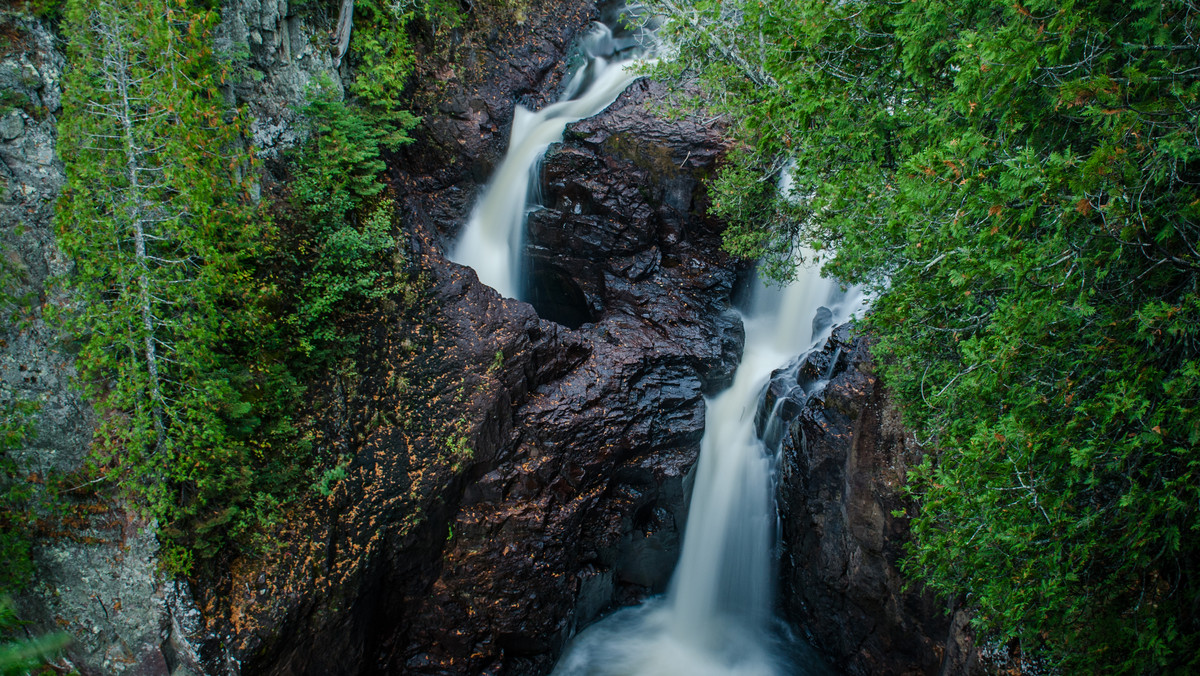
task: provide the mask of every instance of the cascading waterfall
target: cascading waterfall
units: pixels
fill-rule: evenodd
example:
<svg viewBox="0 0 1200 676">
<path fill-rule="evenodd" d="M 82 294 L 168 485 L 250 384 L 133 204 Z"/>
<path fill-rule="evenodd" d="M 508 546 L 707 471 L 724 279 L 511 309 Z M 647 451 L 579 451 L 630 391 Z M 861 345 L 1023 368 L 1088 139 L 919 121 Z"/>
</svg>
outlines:
<svg viewBox="0 0 1200 676">
<path fill-rule="evenodd" d="M 571 75 L 560 101 L 535 112 L 516 105 L 508 151 L 477 203 L 451 256 L 452 261 L 474 268 L 480 280 L 506 297 L 519 298 L 522 293 L 521 261 L 526 213 L 535 194 L 541 159 L 551 144 L 561 141 L 567 125 L 599 113 L 612 103 L 637 76 L 637 66 L 641 64 L 645 31 L 635 31 L 628 36 L 617 38 L 609 26 L 596 21 L 578 43 L 587 61 Z"/>
<path fill-rule="evenodd" d="M 784 289 L 758 287 L 750 310 L 743 315 L 747 338 L 741 363 L 729 389 L 710 400 L 682 554 L 667 596 L 615 613 L 581 633 L 555 669 L 557 676 L 780 676 L 810 671 L 789 662 L 770 628 L 774 590 L 774 564 L 777 533 L 773 476 L 778 455 L 779 425 L 770 421 L 764 426 L 772 443 L 765 445 L 754 422 L 764 387 L 772 373 L 828 337 L 831 327 L 846 320 L 860 304 L 861 295 L 843 293 L 814 266 L 801 268 L 795 281 Z M 534 203 L 540 162 L 550 144 L 561 141 L 566 125 L 601 112 L 636 78 L 647 30 L 616 38 L 611 27 L 597 22 L 579 43 L 586 62 L 571 75 L 560 100 L 536 113 L 516 106 L 509 149 L 477 203 L 451 258 L 475 269 L 480 279 L 506 297 L 519 297 L 523 290 L 520 264 L 526 214 Z M 786 169 L 779 188 L 785 195 L 791 193 L 790 174 Z"/>
<path fill-rule="evenodd" d="M 771 373 L 828 336 L 828 326 L 814 337 L 812 324 L 821 306 L 843 306 L 836 284 L 821 277 L 815 268 L 804 268 L 799 279 L 783 290 L 764 288 L 757 290 L 754 306 L 745 320 L 747 341 L 731 387 L 709 401 L 705 430 L 685 542 L 671 592 L 672 607 L 679 621 L 692 624 L 690 634 L 712 629 L 708 616 L 721 616 L 759 624 L 767 618 L 773 599 L 771 568 L 775 541 L 775 518 L 772 475 L 775 459 L 758 437 L 754 419 L 762 392 Z"/>
<path fill-rule="evenodd" d="M 774 676 L 819 672 L 821 668 L 790 663 L 770 630 L 774 593 L 774 558 L 777 532 L 773 477 L 780 435 L 778 421 L 766 422 L 770 446 L 760 438 L 754 419 L 770 374 L 827 339 L 833 326 L 845 322 L 864 300 L 858 291 L 843 293 L 833 281 L 822 278 L 816 265 L 799 269 L 798 278 L 784 289 L 761 287 L 756 290 L 750 311 L 743 315 L 747 337 L 741 362 L 729 388 L 708 402 L 706 425 L 681 557 L 666 598 L 617 612 L 581 633 L 556 668 L 555 676 Z M 821 382 L 809 387 L 809 395 L 824 386 Z"/>
</svg>

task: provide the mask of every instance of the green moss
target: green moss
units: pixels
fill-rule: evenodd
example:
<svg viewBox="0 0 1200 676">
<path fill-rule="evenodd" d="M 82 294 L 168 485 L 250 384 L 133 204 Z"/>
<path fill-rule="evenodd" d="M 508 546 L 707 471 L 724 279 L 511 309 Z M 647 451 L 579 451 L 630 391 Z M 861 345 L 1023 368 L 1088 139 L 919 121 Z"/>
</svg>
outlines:
<svg viewBox="0 0 1200 676">
<path fill-rule="evenodd" d="M 609 136 L 602 144 L 602 148 L 612 154 L 632 162 L 638 167 L 651 173 L 651 183 L 685 174 L 685 169 L 675 163 L 671 148 L 649 142 L 632 134 L 619 133 Z"/>
</svg>

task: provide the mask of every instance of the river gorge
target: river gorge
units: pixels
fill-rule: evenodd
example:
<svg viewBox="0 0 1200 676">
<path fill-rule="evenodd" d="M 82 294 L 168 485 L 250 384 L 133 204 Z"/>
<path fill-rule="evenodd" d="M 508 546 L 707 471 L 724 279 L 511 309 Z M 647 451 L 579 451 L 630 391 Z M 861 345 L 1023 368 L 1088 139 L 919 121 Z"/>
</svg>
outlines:
<svg viewBox="0 0 1200 676">
<path fill-rule="evenodd" d="M 901 419 L 862 336 L 848 323 L 868 307 L 860 290 L 842 287 L 810 262 L 783 288 L 759 281 L 751 262 L 733 258 L 720 247 L 724 222 L 712 215 L 706 182 L 729 151 L 722 120 L 664 114 L 678 92 L 638 70 L 654 57 L 653 19 L 616 4 L 562 0 L 525 6 L 519 25 L 468 23 L 456 33 L 453 51 L 419 61 L 413 100 L 423 117 L 412 142 L 387 156 L 386 176 L 402 226 L 397 237 L 426 286 L 419 303 L 406 310 L 378 310 L 356 349 L 356 375 L 323 392 L 319 427 L 346 461 L 343 480 L 289 512 L 271 551 L 226 562 L 214 576 L 172 581 L 159 574 L 151 525 L 116 504 L 113 519 L 84 526 L 86 535 L 38 547 L 38 583 L 20 603 L 43 627 L 61 627 L 76 637 L 67 655 L 83 674 L 335 674 L 649 676 L 986 673 L 964 610 L 904 584 L 897 565 L 908 537 L 902 481 L 922 452 Z M 293 141 L 294 106 L 308 82 L 347 73 L 314 43 L 325 37 L 312 18 L 284 0 L 225 0 L 219 39 L 244 48 L 262 77 L 229 85 L 224 94 L 253 112 L 252 138 L 267 160 L 264 194 L 287 180 L 277 155 Z M 63 265 L 54 245 L 49 207 L 62 183 L 52 114 L 0 143 L 11 177 L 3 217 L 35 287 Z M 69 353 L 53 349 L 56 328 L 41 320 L 3 342 L 4 375 L 49 402 L 39 439 L 46 465 L 79 466 L 93 414 L 60 374 L 72 368 Z M 28 51 L 3 56 L 5 69 L 39 74 L 20 82 L 56 110 L 62 56 L 50 31 L 30 18 Z M 466 454 L 446 447 L 450 436 L 465 438 Z M 392 424 L 402 413 L 420 424 Z"/>
</svg>

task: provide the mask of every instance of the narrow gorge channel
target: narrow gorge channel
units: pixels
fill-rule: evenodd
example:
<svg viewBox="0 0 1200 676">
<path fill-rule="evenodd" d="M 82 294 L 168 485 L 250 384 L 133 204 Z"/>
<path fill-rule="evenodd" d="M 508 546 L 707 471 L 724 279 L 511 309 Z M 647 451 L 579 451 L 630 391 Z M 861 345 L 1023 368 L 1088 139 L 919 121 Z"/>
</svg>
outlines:
<svg viewBox="0 0 1200 676">
<path fill-rule="evenodd" d="M 767 385 L 777 374 L 784 382 L 801 383 L 797 375 L 808 351 L 819 350 L 835 327 L 849 321 L 865 302 L 859 291 L 840 289 L 836 282 L 823 277 L 807 251 L 794 281 L 782 288 L 769 286 L 754 277 L 748 283 L 746 311 L 736 313 L 747 335 L 741 359 L 728 387 L 706 400 L 707 415 L 694 482 L 682 551 L 667 593 L 608 615 L 575 637 L 553 672 L 556 676 L 776 676 L 828 674 L 828 669 L 776 614 L 776 561 L 780 540 L 775 498 L 780 449 L 786 426 L 774 410 L 764 411 Z M 454 247 L 451 260 L 474 269 L 480 280 L 503 296 L 533 301 L 525 254 L 527 215 L 541 208 L 542 160 L 549 146 L 562 141 L 566 126 L 604 111 L 637 77 L 638 68 L 648 64 L 653 35 L 639 9 L 617 6 L 609 11 L 618 18 L 614 26 L 595 21 L 577 40 L 581 62 L 568 74 L 561 100 L 535 112 L 516 105 L 507 152 L 486 185 Z M 777 410 L 787 399 L 802 402 L 821 391 L 830 374 L 795 386 L 772 403 Z M 786 167 L 779 188 L 785 195 L 792 189 Z"/>
</svg>

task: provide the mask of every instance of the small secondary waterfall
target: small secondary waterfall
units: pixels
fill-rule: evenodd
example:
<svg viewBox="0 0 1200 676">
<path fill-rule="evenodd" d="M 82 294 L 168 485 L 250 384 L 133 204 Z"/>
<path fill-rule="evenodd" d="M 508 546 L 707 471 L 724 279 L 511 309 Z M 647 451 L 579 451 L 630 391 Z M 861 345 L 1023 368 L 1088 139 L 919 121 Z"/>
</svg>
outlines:
<svg viewBox="0 0 1200 676">
<path fill-rule="evenodd" d="M 480 280 L 506 297 L 519 298 L 523 294 L 521 270 L 525 219 L 529 203 L 536 200 L 536 182 L 541 160 L 550 145 L 561 140 L 567 125 L 599 113 L 612 103 L 637 76 L 636 71 L 645 34 L 640 30 L 616 37 L 609 26 L 596 21 L 578 43 L 586 62 L 572 74 L 560 100 L 536 112 L 516 105 L 508 151 L 477 203 L 451 256 L 451 260 L 474 268 Z"/>
<path fill-rule="evenodd" d="M 861 305 L 862 297 L 858 292 L 842 293 L 833 281 L 822 278 L 816 265 L 800 269 L 796 280 L 783 289 L 758 286 L 750 310 L 743 315 L 747 336 L 742 359 L 731 386 L 708 402 L 706 425 L 680 561 L 667 596 L 614 614 L 581 632 L 555 670 L 556 676 L 779 676 L 809 672 L 805 665 L 791 664 L 770 630 L 774 593 L 774 566 L 777 524 L 773 478 L 781 433 L 778 422 L 769 419 L 764 427 L 769 444 L 760 437 L 755 417 L 770 374 L 824 341 L 834 326 L 847 320 Z M 824 386 L 823 382 L 812 385 L 809 395 Z"/>
</svg>

